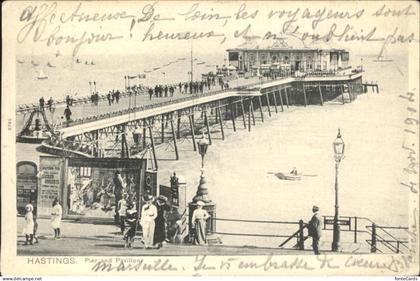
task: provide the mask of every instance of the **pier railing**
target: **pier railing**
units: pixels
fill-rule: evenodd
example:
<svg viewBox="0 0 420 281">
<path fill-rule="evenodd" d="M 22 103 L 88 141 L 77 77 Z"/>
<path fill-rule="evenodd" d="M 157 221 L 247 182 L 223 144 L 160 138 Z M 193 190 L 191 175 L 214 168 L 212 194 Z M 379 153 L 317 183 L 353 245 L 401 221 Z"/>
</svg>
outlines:
<svg viewBox="0 0 420 281">
<path fill-rule="evenodd" d="M 101 114 L 93 116 L 84 117 L 82 118 L 78 118 L 69 122 L 64 122 L 56 128 L 60 128 L 72 126 L 109 118 L 119 116 L 126 114 L 135 113 L 164 106 L 183 102 L 188 101 L 194 100 L 200 97 L 203 97 L 215 95 L 234 90 L 236 88 L 228 88 L 223 90 L 211 91 L 205 92 L 201 94 L 194 94 L 186 97 L 178 98 L 172 100 L 146 105 L 136 107 L 128 108 L 116 111 Z M 251 87 L 264 84 L 264 82 L 257 82 L 255 83 L 247 84 L 246 87 Z M 272 81 L 264 81 L 267 83 Z"/>
</svg>

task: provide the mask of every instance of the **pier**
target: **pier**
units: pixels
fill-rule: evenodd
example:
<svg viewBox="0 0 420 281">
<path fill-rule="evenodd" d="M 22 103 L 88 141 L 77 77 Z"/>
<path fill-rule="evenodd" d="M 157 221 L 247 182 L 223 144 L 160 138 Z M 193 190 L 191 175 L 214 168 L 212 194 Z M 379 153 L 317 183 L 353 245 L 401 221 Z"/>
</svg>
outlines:
<svg viewBox="0 0 420 281">
<path fill-rule="evenodd" d="M 55 130 L 50 139 L 43 142 L 42 146 L 46 152 L 54 154 L 67 154 L 88 157 L 120 157 L 124 158 L 141 157 L 147 149 L 151 150 L 157 167 L 156 144 L 169 143 L 173 149 L 175 161 L 181 157 L 177 147 L 177 141 L 187 138 L 191 138 L 192 142 L 191 148 L 196 150 L 196 135 L 205 135 L 211 144 L 215 138 L 223 140 L 227 122 L 231 123 L 231 128 L 235 131 L 240 128 L 252 131 L 252 127 L 268 118 L 285 111 L 291 106 L 322 106 L 327 102 L 332 102 L 344 104 L 354 101 L 358 94 L 364 93 L 364 86 L 362 82 L 362 71 L 348 74 L 344 73 L 326 76 L 320 76 L 310 75 L 302 77 L 288 77 L 270 80 L 261 79 L 231 88 L 222 90 L 207 91 L 201 94 L 179 96 L 174 98 L 139 106 L 134 106 L 111 112 L 109 106 L 107 112 L 103 112 L 103 107 L 100 114 L 92 114 L 95 110 L 94 105 L 90 111 L 91 115 L 79 114 L 70 122 L 64 122 L 60 125 L 55 125 Z M 125 98 L 134 98 L 124 93 Z M 27 119 L 25 126 L 31 126 Z M 77 112 L 77 104 L 74 111 Z M 137 133 L 136 137 L 131 135 Z"/>
</svg>

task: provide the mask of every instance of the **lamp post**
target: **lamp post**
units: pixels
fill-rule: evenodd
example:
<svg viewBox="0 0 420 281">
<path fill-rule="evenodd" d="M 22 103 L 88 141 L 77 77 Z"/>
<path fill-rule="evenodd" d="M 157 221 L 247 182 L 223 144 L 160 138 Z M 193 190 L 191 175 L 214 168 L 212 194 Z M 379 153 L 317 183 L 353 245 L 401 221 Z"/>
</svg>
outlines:
<svg viewBox="0 0 420 281">
<path fill-rule="evenodd" d="M 338 171 L 339 165 L 344 156 L 344 151 L 345 145 L 343 140 L 341 136 L 340 129 L 338 129 L 338 133 L 336 138 L 333 144 L 335 163 L 335 209 L 333 229 L 333 234 L 332 251 L 339 251 L 340 245 L 340 226 L 338 222 L 339 216 L 338 190 Z"/>
<path fill-rule="evenodd" d="M 201 172 L 199 185 L 198 185 L 196 194 L 188 205 L 189 205 L 189 233 L 193 233 L 192 226 L 193 224 L 192 219 L 192 215 L 194 211 L 197 207 L 197 202 L 201 201 L 205 204 L 203 208 L 207 211 L 210 216 L 206 224 L 207 242 L 210 244 L 222 243 L 220 239 L 214 232 L 216 231 L 216 204 L 209 198 L 204 173 L 204 158 L 207 152 L 209 144 L 203 133 L 202 138 L 197 142 L 199 154 L 200 154 L 202 159 L 201 164 Z"/>
</svg>

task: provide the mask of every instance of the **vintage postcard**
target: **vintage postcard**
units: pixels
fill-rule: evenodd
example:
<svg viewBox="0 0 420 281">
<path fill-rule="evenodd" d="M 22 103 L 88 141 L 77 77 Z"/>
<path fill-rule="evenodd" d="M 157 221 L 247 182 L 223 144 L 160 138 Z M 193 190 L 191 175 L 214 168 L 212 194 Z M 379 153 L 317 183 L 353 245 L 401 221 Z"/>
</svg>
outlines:
<svg viewBox="0 0 420 281">
<path fill-rule="evenodd" d="M 2 29 L 1 250 L 1 273 L 6 276 L 87 275 L 173 275 L 196 276 L 227 275 L 419 275 L 419 3 L 415 1 L 12 1 L 2 4 Z"/>
</svg>

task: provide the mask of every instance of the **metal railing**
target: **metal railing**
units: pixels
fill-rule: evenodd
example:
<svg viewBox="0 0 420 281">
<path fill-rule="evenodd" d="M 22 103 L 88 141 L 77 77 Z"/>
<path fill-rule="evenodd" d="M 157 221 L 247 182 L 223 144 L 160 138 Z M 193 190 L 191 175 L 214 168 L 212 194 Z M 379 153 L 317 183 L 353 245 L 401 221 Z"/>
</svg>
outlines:
<svg viewBox="0 0 420 281">
<path fill-rule="evenodd" d="M 365 240 L 371 247 L 371 252 L 374 253 L 378 251 L 382 253 L 384 252 L 378 248 L 378 243 L 394 253 L 400 253 L 404 254 L 404 250 L 409 250 L 409 247 L 407 246 L 408 240 L 403 240 L 396 237 L 385 229 L 404 230 L 408 230 L 408 227 L 404 227 L 382 226 L 377 225 L 373 222 L 371 226 L 366 226 L 366 228 L 371 235 L 371 239 Z"/>
<path fill-rule="evenodd" d="M 390 251 L 393 253 L 399 253 L 404 254 L 404 250 L 409 250 L 408 245 L 407 247 L 408 240 L 403 240 L 390 233 L 388 229 L 408 231 L 408 227 L 382 226 L 377 225 L 367 218 L 363 217 L 345 217 L 343 216 L 339 219 L 349 219 L 350 223 L 348 229 L 340 229 L 344 232 L 354 232 L 354 243 L 358 242 L 357 235 L 362 234 L 370 236 L 372 238 L 364 240 L 370 247 L 371 254 L 376 252 L 385 253 L 385 249 Z M 279 248 L 283 248 L 292 241 L 297 241 L 291 248 L 295 249 L 304 250 L 305 246 L 304 243 L 310 237 L 304 234 L 304 230 L 308 228 L 308 224 L 301 220 L 297 221 L 279 221 L 257 220 L 218 218 L 214 218 L 215 221 L 222 221 L 234 223 L 270 224 L 287 225 L 298 225 L 298 229 L 289 235 L 279 234 L 245 233 L 233 232 L 226 232 L 214 231 L 215 234 L 234 236 L 269 237 L 267 238 L 287 238 L 278 245 Z M 362 221 L 371 224 L 362 229 L 359 225 Z M 323 230 L 333 230 L 333 228 L 326 228 L 325 223 Z M 378 244 L 379 244 L 386 248 L 378 249 Z M 324 216 L 324 220 L 330 218 L 333 216 Z M 189 222 L 186 219 L 186 224 Z"/>
</svg>

